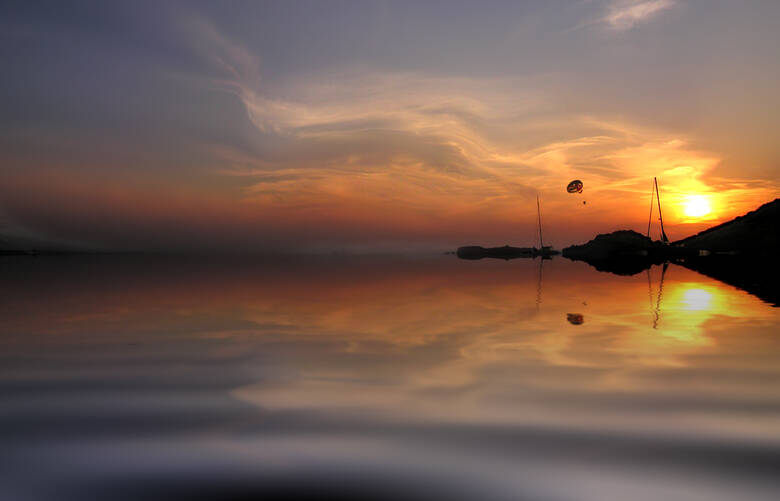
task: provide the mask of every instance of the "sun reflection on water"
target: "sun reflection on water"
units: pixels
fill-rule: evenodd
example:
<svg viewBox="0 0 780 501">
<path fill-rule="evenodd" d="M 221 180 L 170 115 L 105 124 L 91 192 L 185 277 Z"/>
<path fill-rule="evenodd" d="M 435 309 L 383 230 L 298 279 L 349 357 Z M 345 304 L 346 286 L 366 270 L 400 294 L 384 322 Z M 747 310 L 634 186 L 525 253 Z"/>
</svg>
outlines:
<svg viewBox="0 0 780 501">
<path fill-rule="evenodd" d="M 688 310 L 695 311 L 707 310 L 710 308 L 710 304 L 712 300 L 712 294 L 706 290 L 699 288 L 693 288 L 685 291 L 683 298 L 684 308 Z"/>
</svg>

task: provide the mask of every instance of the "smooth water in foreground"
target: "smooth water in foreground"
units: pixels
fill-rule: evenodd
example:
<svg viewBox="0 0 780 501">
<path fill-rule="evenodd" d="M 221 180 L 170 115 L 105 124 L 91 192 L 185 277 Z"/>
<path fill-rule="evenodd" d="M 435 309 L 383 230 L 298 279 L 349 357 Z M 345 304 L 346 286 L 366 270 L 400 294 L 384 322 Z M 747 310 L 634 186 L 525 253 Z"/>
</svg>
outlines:
<svg viewBox="0 0 780 501">
<path fill-rule="evenodd" d="M 460 261 L 449 255 L 418 258 L 217 258 L 107 257 L 3 258 L 0 263 L 0 500 L 152 499 L 261 499 L 708 500 L 777 500 L 780 493 L 780 310 L 742 291 L 677 266 L 670 266 L 661 285 L 661 268 L 629 277 L 597 272 L 585 264 L 564 260 Z"/>
</svg>

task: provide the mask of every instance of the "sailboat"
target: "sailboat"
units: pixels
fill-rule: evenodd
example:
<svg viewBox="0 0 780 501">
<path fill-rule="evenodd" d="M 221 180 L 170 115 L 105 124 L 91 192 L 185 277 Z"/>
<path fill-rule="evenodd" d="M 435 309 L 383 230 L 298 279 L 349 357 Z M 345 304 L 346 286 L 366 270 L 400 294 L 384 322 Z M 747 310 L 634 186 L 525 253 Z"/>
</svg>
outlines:
<svg viewBox="0 0 780 501">
<path fill-rule="evenodd" d="M 542 236 L 541 218 L 539 197 L 537 194 L 537 218 L 538 224 L 537 229 L 539 240 L 539 248 L 535 247 L 515 247 L 507 245 L 500 247 L 485 248 L 481 246 L 467 246 L 459 247 L 456 253 L 459 258 L 474 260 L 488 257 L 508 260 L 518 258 L 533 258 L 540 256 L 544 259 L 550 259 L 552 255 L 559 254 L 558 251 L 553 250 L 551 246 L 544 246 Z"/>
<path fill-rule="evenodd" d="M 653 318 L 652 325 L 653 329 L 657 329 L 658 324 L 660 317 L 660 308 L 665 275 L 669 266 L 669 262 L 667 259 L 663 264 L 659 286 L 654 308 L 653 305 L 651 275 L 651 267 L 647 267 L 648 291 Z M 651 193 L 651 198 L 650 213 L 648 222 L 647 237 L 650 238 L 650 232 L 652 219 L 654 199 L 658 206 L 661 240 L 666 246 L 670 243 L 664 229 L 660 201 L 660 197 L 658 187 L 657 178 L 654 176 L 653 185 L 653 190 Z"/>
<path fill-rule="evenodd" d="M 649 220 L 648 219 L 647 237 L 650 238 L 650 233 L 652 218 L 653 211 L 654 195 L 658 206 L 658 211 L 660 224 L 661 240 L 664 244 L 669 244 L 669 240 L 664 230 L 661 208 L 660 201 L 660 195 L 659 195 L 657 179 L 658 178 L 654 177 L 653 187 L 653 191 L 651 194 L 651 200 Z"/>
<path fill-rule="evenodd" d="M 553 250 L 551 246 L 545 246 L 543 242 L 542 233 L 541 216 L 539 195 L 537 193 L 537 205 L 538 227 L 539 245 L 539 249 L 534 248 L 534 254 L 542 257 L 542 259 L 550 259 L 552 255 L 559 253 Z"/>
</svg>

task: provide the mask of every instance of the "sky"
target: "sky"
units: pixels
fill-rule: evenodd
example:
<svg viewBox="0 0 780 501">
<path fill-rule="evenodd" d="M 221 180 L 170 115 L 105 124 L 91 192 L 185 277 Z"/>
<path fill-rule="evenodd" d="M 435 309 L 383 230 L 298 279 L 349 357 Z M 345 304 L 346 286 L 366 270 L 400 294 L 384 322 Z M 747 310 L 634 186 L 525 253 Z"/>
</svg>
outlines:
<svg viewBox="0 0 780 501">
<path fill-rule="evenodd" d="M 780 124 L 779 2 L 773 1 L 622 0 L 457 2 L 453 1 L 327 1 L 229 2 L 3 2 L 0 6 L 0 51 L 4 68 L 0 89 L 0 232 L 5 240 L 25 238 L 56 245 L 111 250 L 298 251 L 451 249 L 459 245 L 534 245 L 536 236 L 536 196 L 540 197 L 545 243 L 563 247 L 618 228 L 647 232 L 652 180 L 657 176 L 666 232 L 673 241 L 739 215 L 780 196 L 780 144 L 775 137 Z M 565 185 L 573 179 L 583 180 L 583 194 L 566 194 Z"/>
</svg>

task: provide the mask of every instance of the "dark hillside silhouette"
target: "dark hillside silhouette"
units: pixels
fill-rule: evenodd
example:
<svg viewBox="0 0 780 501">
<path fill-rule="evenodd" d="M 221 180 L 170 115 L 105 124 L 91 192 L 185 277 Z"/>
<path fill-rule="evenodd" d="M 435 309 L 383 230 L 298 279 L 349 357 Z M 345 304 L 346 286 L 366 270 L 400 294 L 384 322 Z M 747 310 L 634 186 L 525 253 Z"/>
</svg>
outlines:
<svg viewBox="0 0 780 501">
<path fill-rule="evenodd" d="M 734 219 L 673 243 L 674 246 L 680 246 L 686 249 L 705 250 L 713 253 L 726 252 L 749 253 L 754 256 L 776 256 L 780 248 L 780 198 L 765 204 L 755 210 Z"/>
</svg>

